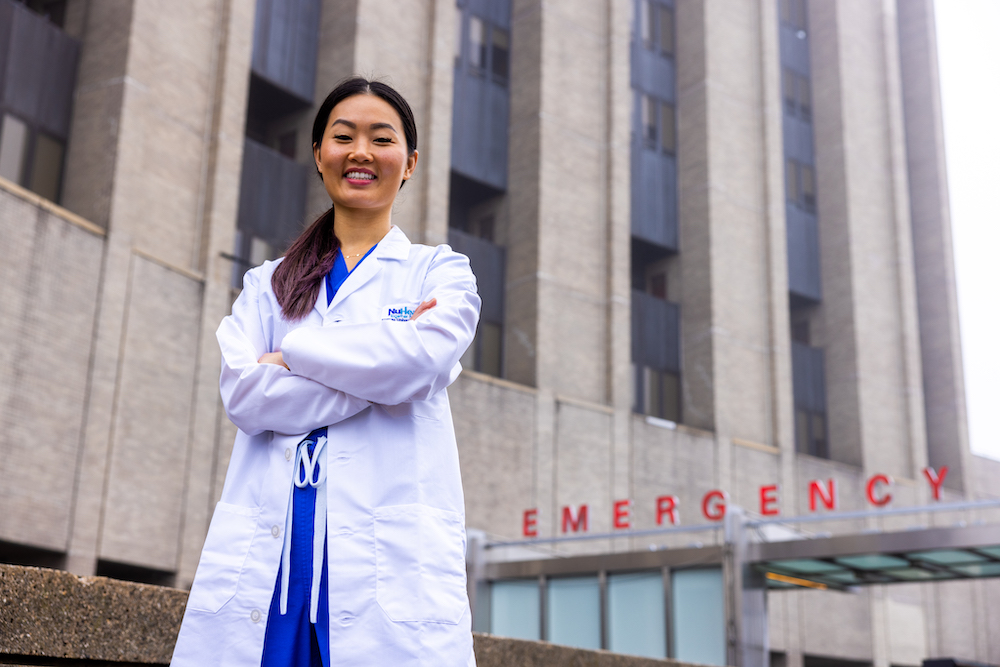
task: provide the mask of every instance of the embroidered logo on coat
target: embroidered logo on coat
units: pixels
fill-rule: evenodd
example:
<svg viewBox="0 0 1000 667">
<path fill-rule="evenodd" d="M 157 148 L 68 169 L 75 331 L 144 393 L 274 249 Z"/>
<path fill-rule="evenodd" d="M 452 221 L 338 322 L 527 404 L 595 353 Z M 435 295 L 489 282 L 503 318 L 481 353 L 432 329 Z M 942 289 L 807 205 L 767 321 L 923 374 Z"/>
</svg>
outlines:
<svg viewBox="0 0 1000 667">
<path fill-rule="evenodd" d="M 415 307 L 407 304 L 383 306 L 381 320 L 400 321 L 408 321 L 412 316 L 415 311 Z"/>
</svg>

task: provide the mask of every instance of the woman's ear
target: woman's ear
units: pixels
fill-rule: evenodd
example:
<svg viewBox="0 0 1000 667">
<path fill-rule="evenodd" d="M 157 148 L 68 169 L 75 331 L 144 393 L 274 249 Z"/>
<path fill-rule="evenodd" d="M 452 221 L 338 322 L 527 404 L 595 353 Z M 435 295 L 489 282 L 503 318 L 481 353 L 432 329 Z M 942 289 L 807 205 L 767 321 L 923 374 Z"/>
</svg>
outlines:
<svg viewBox="0 0 1000 667">
<path fill-rule="evenodd" d="M 314 160 L 317 172 L 322 176 L 322 173 L 320 167 L 320 144 L 313 143 L 313 148 Z"/>
<path fill-rule="evenodd" d="M 409 180 L 415 170 L 418 159 L 419 152 L 415 149 L 408 157 L 407 164 L 403 174 L 403 180 Z"/>
</svg>

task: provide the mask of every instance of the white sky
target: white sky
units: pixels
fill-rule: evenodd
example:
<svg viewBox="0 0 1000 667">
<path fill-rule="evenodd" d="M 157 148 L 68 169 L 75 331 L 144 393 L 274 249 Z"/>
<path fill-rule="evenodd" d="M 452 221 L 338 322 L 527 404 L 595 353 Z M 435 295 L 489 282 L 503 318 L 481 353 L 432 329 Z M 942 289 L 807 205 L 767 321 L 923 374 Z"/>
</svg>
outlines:
<svg viewBox="0 0 1000 667">
<path fill-rule="evenodd" d="M 936 0 L 937 30 L 953 235 L 954 241 L 971 447 L 975 453 L 1000 459 L 1000 363 L 1000 193 L 1000 0 Z"/>
</svg>

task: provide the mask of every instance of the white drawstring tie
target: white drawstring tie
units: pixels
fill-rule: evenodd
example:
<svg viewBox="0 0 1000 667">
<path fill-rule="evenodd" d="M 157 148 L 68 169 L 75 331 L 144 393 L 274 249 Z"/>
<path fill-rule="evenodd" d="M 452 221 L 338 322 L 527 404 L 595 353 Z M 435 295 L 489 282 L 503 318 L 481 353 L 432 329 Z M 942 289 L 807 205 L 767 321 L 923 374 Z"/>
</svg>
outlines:
<svg viewBox="0 0 1000 667">
<path fill-rule="evenodd" d="M 312 456 L 309 455 L 308 446 L 312 441 L 307 438 L 300 442 L 296 452 L 293 476 L 294 485 L 290 492 L 282 551 L 282 573 L 280 603 L 280 615 L 286 615 L 289 583 L 291 542 L 293 519 L 294 489 L 311 486 L 316 489 L 314 520 L 312 572 L 310 604 L 310 620 L 313 625 L 317 622 L 319 595 L 323 563 L 323 555 L 326 538 L 326 512 L 327 500 L 325 487 L 326 475 L 326 451 L 327 437 L 321 436 L 316 439 Z"/>
</svg>

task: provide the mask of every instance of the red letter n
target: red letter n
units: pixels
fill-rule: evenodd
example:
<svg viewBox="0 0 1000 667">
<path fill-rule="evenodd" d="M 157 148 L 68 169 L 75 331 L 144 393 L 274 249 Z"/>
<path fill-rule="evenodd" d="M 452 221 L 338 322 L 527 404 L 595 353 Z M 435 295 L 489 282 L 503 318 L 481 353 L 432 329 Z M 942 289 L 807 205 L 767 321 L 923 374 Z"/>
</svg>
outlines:
<svg viewBox="0 0 1000 667">
<path fill-rule="evenodd" d="M 835 510 L 837 503 L 837 496 L 835 479 L 831 478 L 827 480 L 825 489 L 819 480 L 812 480 L 809 484 L 809 508 L 811 512 L 815 512 L 817 508 L 817 496 L 827 509 Z"/>
</svg>

